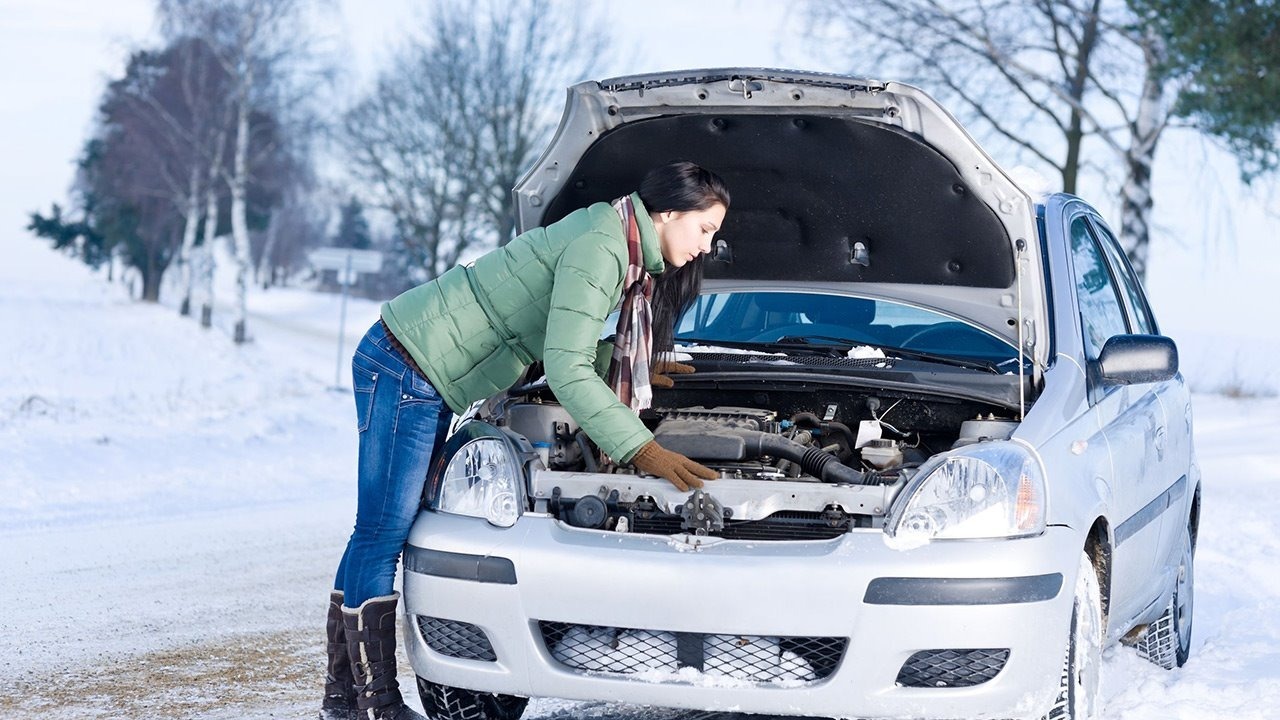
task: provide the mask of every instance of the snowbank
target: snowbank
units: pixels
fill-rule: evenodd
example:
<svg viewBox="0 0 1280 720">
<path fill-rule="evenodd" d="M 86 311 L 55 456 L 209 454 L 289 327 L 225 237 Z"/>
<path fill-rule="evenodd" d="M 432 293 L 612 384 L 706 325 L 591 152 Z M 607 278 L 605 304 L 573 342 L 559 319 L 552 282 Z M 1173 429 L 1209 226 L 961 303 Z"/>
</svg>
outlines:
<svg viewBox="0 0 1280 720">
<path fill-rule="evenodd" d="M 13 244 L 0 271 L 0 324 L 7 332 L 0 356 L 0 456 L 9 459 L 0 468 L 0 530 L 97 519 L 156 516 L 344 493 L 352 486 L 355 443 L 348 392 L 332 392 L 337 358 L 337 297 L 282 289 L 252 296 L 250 326 L 256 341 L 237 347 L 219 329 L 205 330 L 167 306 L 130 302 L 119 284 L 111 285 L 79 263 L 49 251 L 43 243 L 25 239 Z M 345 355 L 376 316 L 375 304 L 352 302 Z"/>
</svg>

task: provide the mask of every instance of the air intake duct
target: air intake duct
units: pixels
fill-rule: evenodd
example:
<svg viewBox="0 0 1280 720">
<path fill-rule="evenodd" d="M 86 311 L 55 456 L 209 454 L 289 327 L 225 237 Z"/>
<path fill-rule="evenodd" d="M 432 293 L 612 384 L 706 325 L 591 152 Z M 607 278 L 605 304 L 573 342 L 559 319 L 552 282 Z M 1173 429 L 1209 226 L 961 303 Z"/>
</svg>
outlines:
<svg viewBox="0 0 1280 720">
<path fill-rule="evenodd" d="M 883 481 L 874 475 L 868 475 L 843 464 L 833 455 L 818 448 L 808 447 L 777 434 L 735 427 L 699 420 L 673 419 L 662 422 L 655 432 L 655 438 L 663 447 L 697 460 L 735 462 L 767 456 L 787 459 L 797 463 L 805 472 L 826 482 L 865 485 L 875 484 Z"/>
<path fill-rule="evenodd" d="M 756 431 L 739 430 L 745 441 L 747 457 L 754 458 L 764 455 L 783 458 L 797 462 L 804 471 L 826 482 L 856 484 L 874 484 L 874 480 L 868 482 L 866 475 L 858 470 L 844 465 L 832 454 L 815 447 L 807 447 L 779 435 Z"/>
</svg>

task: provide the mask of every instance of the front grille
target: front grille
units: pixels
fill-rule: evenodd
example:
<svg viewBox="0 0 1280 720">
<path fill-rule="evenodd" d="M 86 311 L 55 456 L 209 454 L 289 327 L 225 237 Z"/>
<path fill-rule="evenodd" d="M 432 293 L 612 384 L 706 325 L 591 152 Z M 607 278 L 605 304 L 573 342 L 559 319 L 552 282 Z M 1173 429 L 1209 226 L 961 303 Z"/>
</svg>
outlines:
<svg viewBox="0 0 1280 720">
<path fill-rule="evenodd" d="M 417 622 L 423 637 L 429 647 L 440 654 L 456 658 L 486 661 L 496 661 L 496 655 L 484 631 L 472 624 L 422 615 L 417 615 Z"/>
<path fill-rule="evenodd" d="M 649 678 L 656 681 L 667 680 L 663 676 L 689 666 L 707 675 L 727 677 L 758 683 L 788 682 L 802 684 L 826 679 L 837 669 L 847 646 L 847 638 L 821 637 L 783 637 L 691 633 L 596 626 L 542 621 L 539 625 L 543 641 L 553 658 L 564 666 L 580 671 L 621 674 L 656 673 Z"/>
<path fill-rule="evenodd" d="M 819 512 L 795 511 L 780 511 L 760 520 L 726 521 L 724 530 L 710 533 L 717 537 L 738 540 L 773 541 L 825 540 L 835 538 L 847 533 L 850 526 L 847 518 L 833 525 Z M 647 519 L 636 515 L 630 522 L 630 532 L 646 534 L 670 535 L 683 533 L 681 516 L 672 514 L 655 514 Z"/>
<path fill-rule="evenodd" d="M 906 661 L 899 672 L 896 682 L 899 686 L 924 688 L 947 687 L 969 687 L 984 683 L 995 677 L 1005 665 L 1009 655 L 1009 649 L 967 649 L 945 650 L 940 649 L 917 652 Z"/>
</svg>

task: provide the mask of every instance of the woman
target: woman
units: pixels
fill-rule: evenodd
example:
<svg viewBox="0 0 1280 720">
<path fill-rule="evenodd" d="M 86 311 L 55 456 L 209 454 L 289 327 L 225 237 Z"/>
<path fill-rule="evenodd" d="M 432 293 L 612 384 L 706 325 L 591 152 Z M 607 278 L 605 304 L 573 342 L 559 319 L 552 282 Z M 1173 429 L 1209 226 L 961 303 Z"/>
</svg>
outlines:
<svg viewBox="0 0 1280 720">
<path fill-rule="evenodd" d="M 650 400 L 649 385 L 671 386 L 662 372 L 692 372 L 692 367 L 675 363 L 650 364 L 652 349 L 670 347 L 673 323 L 696 296 L 701 278 L 701 256 L 709 251 L 729 205 L 728 191 L 715 173 L 683 161 L 655 169 L 645 176 L 638 193 L 581 209 L 544 228 L 536 228 L 478 259 L 472 267 L 458 266 L 382 305 L 382 319 L 368 331 L 352 358 L 359 434 L 359 487 L 356 525 L 337 573 L 328 613 L 328 669 L 321 718 L 419 719 L 404 705 L 395 677 L 396 564 L 418 509 L 425 477 L 453 413 L 511 386 L 532 361 L 542 360 L 549 385 L 561 403 L 598 447 L 615 461 L 667 479 L 683 491 L 716 474 L 682 455 L 662 449 L 636 415 Z M 614 344 L 599 341 L 605 318 L 623 300 Z"/>
</svg>

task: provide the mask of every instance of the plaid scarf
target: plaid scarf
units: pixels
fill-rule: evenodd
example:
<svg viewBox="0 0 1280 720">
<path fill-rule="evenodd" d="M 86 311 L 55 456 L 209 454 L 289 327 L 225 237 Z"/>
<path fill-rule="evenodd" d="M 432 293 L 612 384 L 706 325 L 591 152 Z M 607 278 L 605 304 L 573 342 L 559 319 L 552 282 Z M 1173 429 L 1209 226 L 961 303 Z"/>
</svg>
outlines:
<svg viewBox="0 0 1280 720">
<path fill-rule="evenodd" d="M 611 203 L 621 218 L 626 237 L 629 261 L 623 283 L 622 301 L 617 326 L 612 357 L 606 380 L 621 402 L 638 413 L 651 405 L 650 364 L 652 341 L 652 318 L 650 302 L 655 280 L 645 271 L 640 237 L 634 206 L 629 196 L 624 196 Z"/>
</svg>

